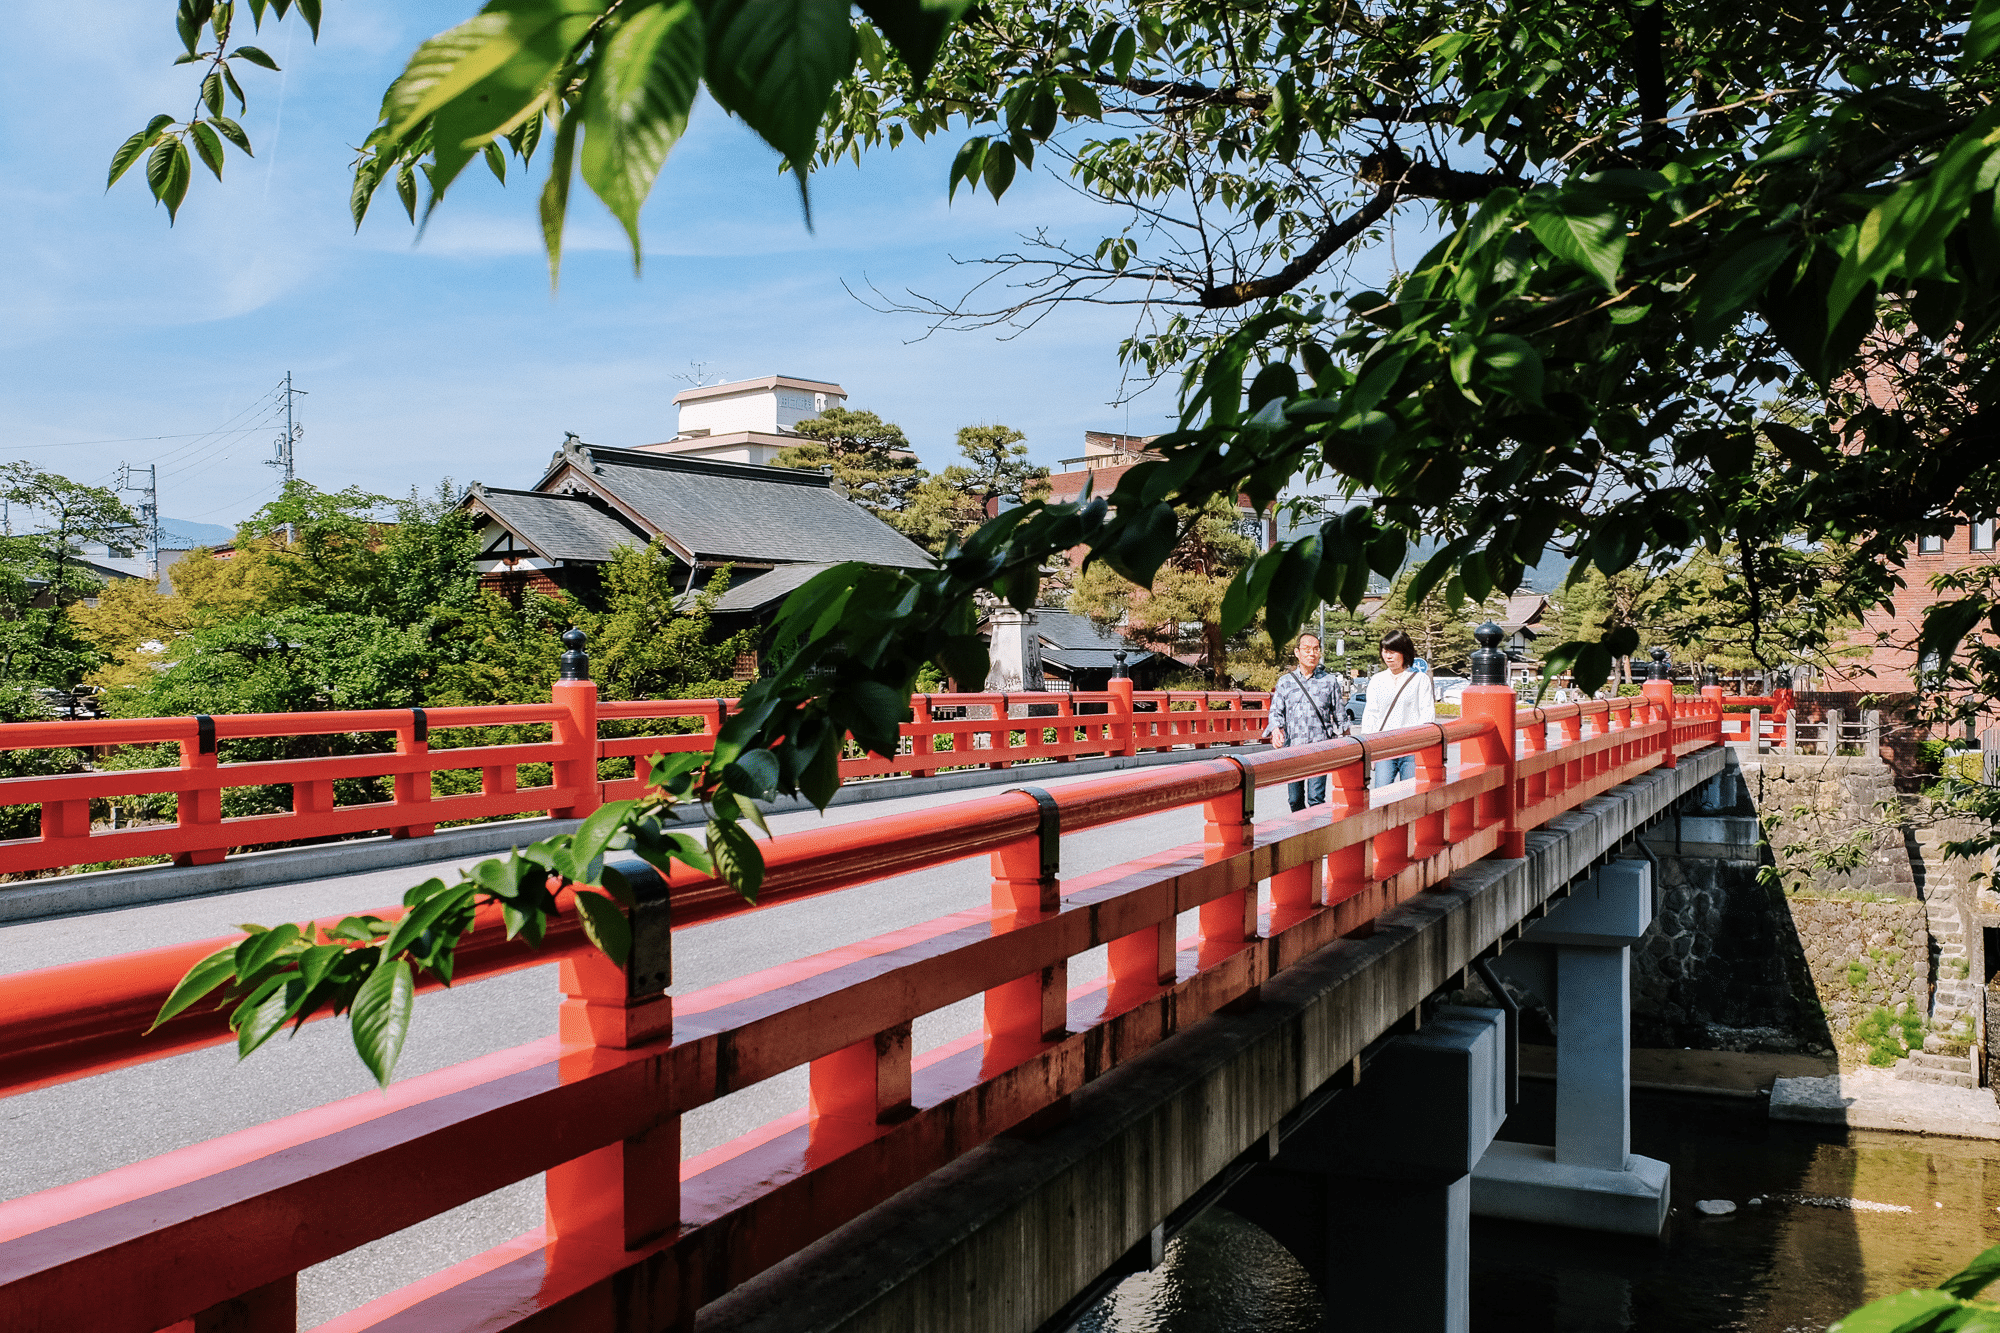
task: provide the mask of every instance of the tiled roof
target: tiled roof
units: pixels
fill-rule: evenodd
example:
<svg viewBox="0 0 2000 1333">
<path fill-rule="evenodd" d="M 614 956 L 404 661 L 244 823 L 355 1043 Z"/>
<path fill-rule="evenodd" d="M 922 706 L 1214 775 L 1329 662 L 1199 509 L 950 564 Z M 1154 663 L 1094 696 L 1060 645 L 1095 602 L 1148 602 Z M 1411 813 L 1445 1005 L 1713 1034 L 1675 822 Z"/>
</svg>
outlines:
<svg viewBox="0 0 2000 1333">
<path fill-rule="evenodd" d="M 830 477 L 818 472 L 628 450 L 570 446 L 558 460 L 588 472 L 594 482 L 628 506 L 648 524 L 700 558 L 824 564 L 857 561 L 898 568 L 927 568 L 933 563 L 928 553 L 866 510 L 832 490 Z"/>
<path fill-rule="evenodd" d="M 472 494 L 517 536 L 550 559 L 595 562 L 609 561 L 613 550 L 620 545 L 643 547 L 648 543 L 647 533 L 581 496 L 498 489 L 475 485 Z"/>
<path fill-rule="evenodd" d="M 718 613 L 747 613 L 775 603 L 819 573 L 830 567 L 830 563 L 796 563 L 782 566 L 757 575 L 733 586 L 714 604 L 713 610 Z M 694 600 L 692 595 L 681 599 L 684 606 Z"/>
</svg>

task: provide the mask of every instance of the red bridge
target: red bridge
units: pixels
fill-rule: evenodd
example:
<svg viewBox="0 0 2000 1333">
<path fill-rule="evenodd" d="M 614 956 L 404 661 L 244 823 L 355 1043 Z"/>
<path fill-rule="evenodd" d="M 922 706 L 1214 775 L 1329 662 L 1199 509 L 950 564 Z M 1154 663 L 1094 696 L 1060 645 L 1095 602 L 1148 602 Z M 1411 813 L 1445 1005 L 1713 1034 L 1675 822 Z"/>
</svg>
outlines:
<svg viewBox="0 0 2000 1333">
<path fill-rule="evenodd" d="M 1241 1180 L 1358 1076 L 1369 1053 L 1526 928 L 1721 762 L 1721 702 L 1675 696 L 1661 680 L 1642 697 L 1527 710 L 1502 686 L 1468 687 L 1461 719 L 1403 732 L 1154 767 L 776 837 L 757 909 L 718 883 L 680 876 L 639 913 L 670 914 L 672 930 L 987 855 L 991 903 L 708 988 L 669 993 L 669 931 L 619 969 L 587 946 L 572 914 L 534 951 L 484 918 L 459 959 L 458 984 L 561 961 L 560 1035 L 0 1205 L 0 1327 L 17 1333 L 294 1330 L 297 1273 L 510 1184 L 546 1172 L 545 1225 L 321 1326 L 330 1330 L 668 1329 L 829 1327 L 1038 1329 L 1074 1316 L 1078 1302 L 1156 1252 L 1178 1216 Z M 600 763 L 708 743 L 726 702 L 601 703 L 588 682 L 561 682 L 547 706 L 13 725 L 11 745 L 89 747 L 178 742 L 180 765 L 0 782 L 0 804 L 41 804 L 42 837 L 0 845 L 0 870 L 48 869 L 151 854 L 203 865 L 245 845 L 384 830 L 420 838 L 444 822 L 544 811 L 573 818 L 636 787 Z M 1139 694 L 1117 681 L 1108 694 L 920 697 L 901 758 L 844 760 L 852 778 L 1244 742 L 1263 729 L 1261 696 Z M 12 1095 L 231 1039 L 225 1021 L 202 1006 L 142 1036 L 174 981 L 223 939 L 0 977 L 0 1092 Z M 810 1105 L 709 1151 L 683 1157 L 681 1116 L 801 1066 L 809 1070 Z M 1063 874 L 1063 837 L 1174 811 L 1200 811 L 1202 838 L 1079 875 Z M 395 752 L 224 764 L 217 748 L 236 737 L 393 733 Z M 927 1050 L 914 1049 L 912 1023 L 970 997 L 984 997 L 981 1030 Z M 93 830 L 91 804 L 172 792 L 174 824 Z M 1253 819 L 1257 788 L 1330 774 L 1330 803 Z M 440 731 L 547 726 L 548 740 L 433 749 Z M 289 785 L 291 811 L 223 818 L 225 792 Z M 336 805 L 335 782 L 385 779 L 394 800 Z M 1372 761 L 1415 754 L 1415 780 L 1370 789 Z M 1072 986 L 1070 961 L 1102 947 L 1104 976 Z M 519 786 L 521 766 L 546 764 L 547 782 Z M 678 717 L 682 735 L 643 734 Z"/>
</svg>

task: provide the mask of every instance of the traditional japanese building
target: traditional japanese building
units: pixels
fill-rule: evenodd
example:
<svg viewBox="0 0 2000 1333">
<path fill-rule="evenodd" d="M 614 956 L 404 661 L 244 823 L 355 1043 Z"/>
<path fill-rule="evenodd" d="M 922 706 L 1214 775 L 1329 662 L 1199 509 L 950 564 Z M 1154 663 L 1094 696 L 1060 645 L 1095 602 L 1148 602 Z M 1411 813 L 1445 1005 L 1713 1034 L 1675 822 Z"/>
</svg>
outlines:
<svg viewBox="0 0 2000 1333">
<path fill-rule="evenodd" d="M 603 568 L 619 546 L 642 547 L 656 540 L 672 558 L 686 565 L 688 591 L 696 591 L 723 565 L 732 567 L 732 586 L 717 613 L 726 620 L 762 620 L 783 596 L 826 565 L 854 560 L 898 568 L 928 568 L 929 553 L 850 500 L 827 474 L 646 449 L 602 448 L 570 439 L 535 486 L 521 491 L 473 484 L 462 503 L 478 522 L 480 586 L 515 596 L 526 590 L 566 594 L 595 605 Z"/>
</svg>

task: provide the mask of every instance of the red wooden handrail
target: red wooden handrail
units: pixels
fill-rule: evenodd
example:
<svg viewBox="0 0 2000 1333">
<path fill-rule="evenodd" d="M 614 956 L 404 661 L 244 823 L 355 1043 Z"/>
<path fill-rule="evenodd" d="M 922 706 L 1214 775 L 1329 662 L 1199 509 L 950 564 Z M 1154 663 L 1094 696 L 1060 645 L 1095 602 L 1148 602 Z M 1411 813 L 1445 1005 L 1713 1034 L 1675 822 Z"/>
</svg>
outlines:
<svg viewBox="0 0 2000 1333">
<path fill-rule="evenodd" d="M 483 924 L 458 971 L 463 980 L 564 957 L 563 1034 L 0 1206 L 0 1328 L 153 1332 L 235 1302 L 280 1308 L 297 1271 L 537 1172 L 548 1172 L 546 1226 L 334 1321 L 329 1330 L 615 1327 L 591 1312 L 616 1300 L 667 1326 L 909 1184 L 1217 1009 L 1249 996 L 1271 975 L 1487 854 L 1519 854 L 1522 834 L 1598 792 L 1720 740 L 1718 705 L 1653 697 L 1517 712 L 1508 690 L 1469 688 L 1464 719 L 1383 735 L 1079 781 L 1051 793 L 1065 832 L 1201 805 L 1204 839 L 1056 884 L 1042 878 L 1038 802 L 1024 792 L 989 795 L 946 808 L 783 835 L 769 844 L 765 906 L 987 852 L 993 861 L 993 903 L 673 999 L 669 1030 L 608 1043 L 584 1012 L 607 1003 L 607 964 L 562 933 L 542 955 L 496 945 Z M 206 1044 L 220 1034 L 182 1030 L 148 1052 L 131 1030 L 205 943 L 0 979 L 0 1051 L 47 1025 L 39 1066 L 0 1067 L 17 1089 L 45 1082 L 68 1048 L 73 1075 Z M 810 1107 L 683 1163 L 677 1118 L 695 1108 L 800 1065 L 810 1068 Z M 984 1030 L 913 1059 L 909 1024 L 926 1013 L 983 994 Z M 1331 804 L 1249 822 L 1242 789 L 1329 773 Z M 747 909 L 718 884 L 691 878 L 672 886 L 676 927 Z M 1417 778 L 1369 791 L 1363 775 L 1372 759 L 1416 754 Z M 1070 988 L 1068 959 L 1108 944 L 1106 978 Z M 1196 911 L 1197 933 L 1176 941 L 1175 917 Z"/>
<path fill-rule="evenodd" d="M 0 724 L 0 746 L 15 749 L 178 745 L 180 766 L 0 779 L 0 805 L 41 807 L 40 837 L 0 841 L 0 875 L 161 857 L 183 864 L 214 864 L 235 848 L 389 832 L 399 838 L 429 836 L 439 824 L 544 814 L 580 817 L 606 801 L 639 796 L 636 763 L 647 755 L 707 749 L 735 703 L 727 699 L 599 701 L 590 682 L 563 681 L 548 704 L 147 719 L 98 719 Z M 859 752 L 840 761 L 843 780 L 932 773 L 955 767 L 1007 768 L 1020 763 L 1251 742 L 1263 729 L 1269 695 L 1251 693 L 1134 693 L 1128 680 L 1100 693 L 916 695 L 917 716 L 902 726 L 904 753 L 889 759 Z M 219 763 L 218 742 L 244 739 L 371 733 L 393 735 L 395 750 L 332 757 Z M 93 826 L 93 805 L 141 796 L 173 796 L 177 822 L 113 829 Z M 465 728 L 548 726 L 549 740 L 433 749 L 430 735 Z M 220 800 L 226 788 L 290 786 L 292 810 L 224 819 Z M 393 795 L 388 801 L 335 805 L 335 781 L 390 779 Z M 693 723 L 699 730 L 676 734 L 605 735 L 605 730 L 650 722 Z M 478 792 L 436 793 L 436 774 L 477 771 Z M 550 766 L 547 784 L 519 786 L 523 764 Z M 623 775 L 603 777 L 607 762 Z"/>
</svg>

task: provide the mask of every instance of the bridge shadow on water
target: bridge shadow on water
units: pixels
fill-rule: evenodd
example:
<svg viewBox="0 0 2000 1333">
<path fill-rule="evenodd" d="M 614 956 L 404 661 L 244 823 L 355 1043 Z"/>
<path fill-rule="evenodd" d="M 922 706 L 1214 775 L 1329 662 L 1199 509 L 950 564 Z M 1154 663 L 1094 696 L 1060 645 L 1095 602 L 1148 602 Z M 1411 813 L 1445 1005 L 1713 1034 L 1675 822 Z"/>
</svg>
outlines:
<svg viewBox="0 0 2000 1333">
<path fill-rule="evenodd" d="M 1673 1213 L 1658 1242 L 1476 1218 L 1472 1228 L 1471 1333 L 1816 1333 L 1867 1300 L 1912 1286 L 1932 1285 L 2000 1238 L 2000 1144 L 1771 1122 L 1762 1101 L 1634 1092 L 1633 1151 L 1668 1161 L 1673 1167 Z M 1130 1278 L 1073 1327 L 1088 1333 L 1363 1333 L 1341 1317 L 1338 1295 L 1325 1304 L 1299 1262 L 1258 1227 L 1214 1208 L 1170 1244 L 1160 1270 Z M 1553 1142 L 1553 1084 L 1523 1081 L 1521 1104 L 1503 1136 L 1522 1141 Z M 1730 1200 L 1736 1212 L 1708 1217 L 1695 1207 L 1701 1200 Z M 1340 1273 L 1336 1281 L 1381 1281 L 1382 1274 Z"/>
</svg>

